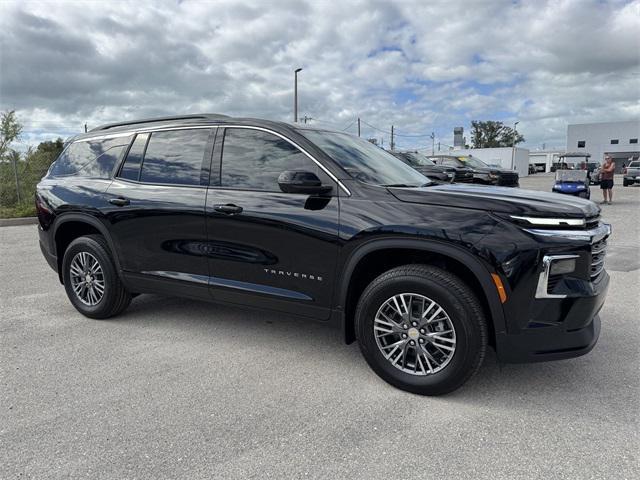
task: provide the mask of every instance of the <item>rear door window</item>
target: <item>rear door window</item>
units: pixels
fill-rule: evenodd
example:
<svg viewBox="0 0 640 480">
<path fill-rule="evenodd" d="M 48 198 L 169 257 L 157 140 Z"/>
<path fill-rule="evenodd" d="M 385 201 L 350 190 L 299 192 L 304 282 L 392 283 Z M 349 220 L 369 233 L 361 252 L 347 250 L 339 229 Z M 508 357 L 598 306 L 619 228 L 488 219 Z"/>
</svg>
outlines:
<svg viewBox="0 0 640 480">
<path fill-rule="evenodd" d="M 150 137 L 144 155 L 140 177 L 140 182 L 151 183 L 185 185 L 201 185 L 201 173 L 207 145 L 211 129 L 186 129 L 171 131 L 153 132 Z"/>
</svg>

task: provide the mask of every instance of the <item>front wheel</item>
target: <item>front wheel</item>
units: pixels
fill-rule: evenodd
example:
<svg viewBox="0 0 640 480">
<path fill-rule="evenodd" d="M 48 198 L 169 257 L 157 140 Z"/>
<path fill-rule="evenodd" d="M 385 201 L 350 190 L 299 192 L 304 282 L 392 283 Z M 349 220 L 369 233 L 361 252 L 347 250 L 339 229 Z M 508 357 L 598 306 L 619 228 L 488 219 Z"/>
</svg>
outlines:
<svg viewBox="0 0 640 480">
<path fill-rule="evenodd" d="M 89 235 L 74 239 L 65 251 L 62 264 L 64 285 L 68 298 L 76 309 L 85 316 L 97 319 L 103 319 L 115 316 L 127 308 L 131 301 L 132 297 L 122 284 L 119 277 L 107 243 L 101 235 Z"/>
<path fill-rule="evenodd" d="M 457 389 L 476 373 L 483 361 L 487 344 L 487 327 L 482 308 L 474 294 L 465 283 L 447 271 L 427 265 L 407 265 L 392 269 L 376 278 L 365 290 L 360 298 L 356 312 L 356 331 L 361 351 L 371 368 L 387 382 L 403 390 L 424 395 L 441 395 Z"/>
</svg>

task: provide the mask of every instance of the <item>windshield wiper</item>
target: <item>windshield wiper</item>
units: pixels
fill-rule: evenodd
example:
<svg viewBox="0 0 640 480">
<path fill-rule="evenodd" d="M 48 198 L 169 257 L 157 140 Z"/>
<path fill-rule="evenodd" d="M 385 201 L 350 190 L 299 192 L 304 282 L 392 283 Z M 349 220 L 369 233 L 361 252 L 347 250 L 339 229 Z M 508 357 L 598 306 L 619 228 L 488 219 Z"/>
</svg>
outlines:
<svg viewBox="0 0 640 480">
<path fill-rule="evenodd" d="M 423 184 L 417 185 L 411 185 L 399 183 L 400 184 L 383 184 L 379 186 L 385 187 L 389 187 L 408 188 L 418 188 L 435 185 L 437 184 L 434 182 L 428 182 Z"/>
<path fill-rule="evenodd" d="M 417 188 L 420 186 L 416 185 L 411 185 L 399 183 L 395 184 L 383 184 L 379 186 L 386 187 L 393 187 L 412 188 Z"/>
</svg>

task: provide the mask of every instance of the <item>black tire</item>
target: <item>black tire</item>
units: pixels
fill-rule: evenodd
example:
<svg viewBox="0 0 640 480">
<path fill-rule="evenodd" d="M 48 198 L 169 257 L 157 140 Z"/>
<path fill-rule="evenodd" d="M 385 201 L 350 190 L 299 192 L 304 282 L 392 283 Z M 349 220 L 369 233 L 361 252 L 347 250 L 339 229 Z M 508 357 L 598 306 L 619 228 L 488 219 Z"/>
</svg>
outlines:
<svg viewBox="0 0 640 480">
<path fill-rule="evenodd" d="M 623 186 L 625 187 L 629 186 L 629 183 L 625 180 L 623 180 Z"/>
<path fill-rule="evenodd" d="M 362 354 L 372 369 L 385 381 L 403 390 L 422 395 L 439 395 L 448 393 L 460 387 L 476 373 L 482 364 L 487 346 L 487 326 L 482 307 L 471 289 L 457 277 L 442 269 L 427 265 L 412 264 L 398 267 L 384 273 L 375 279 L 364 291 L 359 300 L 355 316 L 356 334 Z M 383 354 L 376 341 L 374 330 L 374 320 L 378 311 L 387 300 L 401 293 L 412 293 L 422 295 L 436 302 L 446 311 L 455 330 L 456 342 L 455 350 L 448 364 L 439 371 L 423 375 L 407 373 L 394 366 Z"/>
<path fill-rule="evenodd" d="M 62 264 L 64 286 L 70 301 L 78 311 L 89 318 L 98 319 L 106 319 L 117 315 L 126 309 L 132 300 L 132 296 L 124 287 L 119 277 L 106 240 L 100 235 L 87 235 L 73 240 L 65 251 Z M 103 273 L 104 283 L 104 292 L 98 303 L 94 305 L 84 304 L 72 287 L 71 274 L 71 264 L 74 257 L 81 252 L 86 252 L 92 255 L 98 261 Z"/>
</svg>

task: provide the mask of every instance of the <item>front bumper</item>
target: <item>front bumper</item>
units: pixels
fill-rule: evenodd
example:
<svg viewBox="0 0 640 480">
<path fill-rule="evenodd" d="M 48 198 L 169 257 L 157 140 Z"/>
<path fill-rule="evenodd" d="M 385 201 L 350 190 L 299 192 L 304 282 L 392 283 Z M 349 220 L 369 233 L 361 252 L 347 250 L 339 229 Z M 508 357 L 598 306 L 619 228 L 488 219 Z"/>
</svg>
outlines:
<svg viewBox="0 0 640 480">
<path fill-rule="evenodd" d="M 609 276 L 604 270 L 596 282 L 591 284 L 589 290 L 573 296 L 536 300 L 537 307 L 528 327 L 516 333 L 505 333 L 496 337 L 496 349 L 499 360 L 506 363 L 515 363 L 534 362 L 565 359 L 576 357 L 586 354 L 596 345 L 600 331 L 600 322 L 599 313 L 605 301 L 609 283 Z"/>
<path fill-rule="evenodd" d="M 625 183 L 629 184 L 640 183 L 640 176 L 632 175 L 634 176 L 624 176 L 623 178 Z"/>
<path fill-rule="evenodd" d="M 564 194 L 565 195 L 570 195 L 582 198 L 589 198 L 590 196 L 590 190 L 588 189 L 583 189 L 579 190 L 573 189 L 554 189 L 553 188 L 552 193 Z"/>
</svg>

